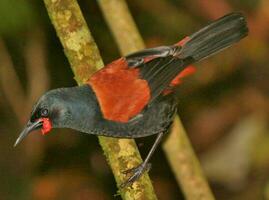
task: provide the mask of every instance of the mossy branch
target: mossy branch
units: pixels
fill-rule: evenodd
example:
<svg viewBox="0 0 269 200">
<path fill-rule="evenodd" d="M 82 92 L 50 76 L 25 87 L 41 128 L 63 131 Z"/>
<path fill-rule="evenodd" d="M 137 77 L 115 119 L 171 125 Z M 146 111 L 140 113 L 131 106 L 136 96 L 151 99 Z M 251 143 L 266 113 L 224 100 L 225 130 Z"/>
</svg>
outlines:
<svg viewBox="0 0 269 200">
<path fill-rule="evenodd" d="M 48 13 L 63 46 L 66 55 L 70 63 L 75 76 L 75 79 L 79 85 L 85 83 L 93 72 L 103 67 L 103 62 L 101 58 L 97 47 L 94 41 L 76 0 L 44 0 Z M 124 182 L 127 177 L 121 172 L 136 166 L 142 162 L 142 160 L 135 144 L 134 140 L 120 139 L 101 137 L 98 138 L 111 167 L 118 185 Z M 139 180 L 134 183 L 132 187 L 119 190 L 122 198 L 127 200 L 132 199 L 140 200 L 145 199 L 154 200 L 156 197 L 147 172 Z"/>
<path fill-rule="evenodd" d="M 197 158 L 189 141 L 183 126 L 178 117 L 176 117 L 172 130 L 168 138 L 163 144 L 163 148 L 178 182 L 181 186 L 186 198 L 190 200 L 204 199 L 208 200 L 212 200 L 214 199 L 213 195 L 205 178 Z M 104 16 L 116 40 L 122 54 L 124 55 L 140 49 L 144 48 L 144 43 L 137 29 L 133 19 L 124 0 L 100 0 L 98 1 Z"/>
</svg>

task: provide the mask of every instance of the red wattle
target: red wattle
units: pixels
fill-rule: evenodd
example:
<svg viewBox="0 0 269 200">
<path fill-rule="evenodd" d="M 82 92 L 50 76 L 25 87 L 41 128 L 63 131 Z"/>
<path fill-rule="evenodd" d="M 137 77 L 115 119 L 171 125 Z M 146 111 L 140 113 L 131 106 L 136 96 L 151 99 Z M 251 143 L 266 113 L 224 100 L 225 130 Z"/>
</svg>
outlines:
<svg viewBox="0 0 269 200">
<path fill-rule="evenodd" d="M 43 118 L 41 119 L 43 123 L 43 125 L 41 129 L 42 135 L 44 135 L 48 133 L 52 128 L 52 125 L 50 120 L 48 119 L 50 118 Z"/>
</svg>

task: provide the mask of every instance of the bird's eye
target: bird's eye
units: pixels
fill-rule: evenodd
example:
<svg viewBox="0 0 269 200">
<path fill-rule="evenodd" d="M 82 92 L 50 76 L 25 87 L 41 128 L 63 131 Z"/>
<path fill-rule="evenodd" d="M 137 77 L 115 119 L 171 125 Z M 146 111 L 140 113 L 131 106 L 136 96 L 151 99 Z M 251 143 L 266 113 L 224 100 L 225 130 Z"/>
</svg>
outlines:
<svg viewBox="0 0 269 200">
<path fill-rule="evenodd" d="M 41 116 L 43 117 L 47 117 L 49 113 L 48 109 L 44 108 L 41 110 Z"/>
</svg>

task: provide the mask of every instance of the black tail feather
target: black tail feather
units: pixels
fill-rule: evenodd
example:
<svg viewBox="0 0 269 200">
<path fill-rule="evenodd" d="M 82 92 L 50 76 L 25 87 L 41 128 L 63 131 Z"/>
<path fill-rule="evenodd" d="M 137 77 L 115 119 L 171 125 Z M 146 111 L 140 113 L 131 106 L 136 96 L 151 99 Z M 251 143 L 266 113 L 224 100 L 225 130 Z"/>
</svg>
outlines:
<svg viewBox="0 0 269 200">
<path fill-rule="evenodd" d="M 193 34 L 187 38 L 187 42 L 182 46 L 178 44 L 170 46 L 165 46 L 142 50 L 126 56 L 126 60 L 130 68 L 131 67 L 140 68 L 140 77 L 148 82 L 151 92 L 151 103 L 166 89 L 167 89 L 172 80 L 189 65 L 212 55 L 230 46 L 245 37 L 248 33 L 246 21 L 243 15 L 239 13 L 232 13 L 221 18 L 213 22 L 204 28 Z M 150 61 L 147 61 L 148 57 Z"/>
<path fill-rule="evenodd" d="M 204 28 L 195 33 L 191 35 L 189 41 L 184 44 L 179 54 L 180 57 L 182 58 L 193 57 L 194 61 L 198 61 L 210 56 L 228 47 L 237 42 L 243 38 L 248 35 L 248 30 L 246 21 L 244 17 L 241 13 L 233 13 L 225 16 L 213 22 Z"/>
</svg>

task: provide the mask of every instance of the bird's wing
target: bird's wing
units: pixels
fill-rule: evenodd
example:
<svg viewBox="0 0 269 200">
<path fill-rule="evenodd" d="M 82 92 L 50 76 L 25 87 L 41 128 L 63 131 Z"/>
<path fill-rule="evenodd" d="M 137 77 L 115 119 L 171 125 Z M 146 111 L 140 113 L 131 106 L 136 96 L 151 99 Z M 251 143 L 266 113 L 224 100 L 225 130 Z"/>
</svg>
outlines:
<svg viewBox="0 0 269 200">
<path fill-rule="evenodd" d="M 139 72 L 140 76 L 143 80 L 146 80 L 149 87 L 151 96 L 149 104 L 155 100 L 159 95 L 164 94 L 171 92 L 171 89 L 180 83 L 182 78 L 193 73 L 196 69 L 192 66 L 187 66 L 193 62 L 192 57 L 185 58 L 181 58 L 177 55 L 180 55 L 182 46 L 190 39 L 187 37 L 182 40 L 176 44 L 171 46 L 163 46 L 155 48 L 147 49 L 126 56 L 126 60 L 130 68 L 139 68 Z"/>
<path fill-rule="evenodd" d="M 138 68 L 129 68 L 125 58 L 121 58 L 109 64 L 104 68 L 100 70 L 91 77 L 88 83 L 91 86 L 95 93 L 101 109 L 104 119 L 120 122 L 127 122 L 131 118 L 137 115 L 145 106 L 149 102 L 151 94 L 150 93 L 150 89 L 146 80 L 143 80 L 140 76 Z"/>
<path fill-rule="evenodd" d="M 91 77 L 88 83 L 93 89 L 95 93 L 104 117 L 106 119 L 121 122 L 126 122 L 138 114 L 164 91 L 166 90 L 171 82 L 171 86 L 176 86 L 179 82 L 180 76 L 176 77 L 178 73 L 183 70 L 185 61 L 181 59 L 174 57 L 173 53 L 181 48 L 178 46 L 166 46 L 143 50 L 119 59 L 107 65 L 107 66 L 100 70 Z"/>
<path fill-rule="evenodd" d="M 230 46 L 245 37 L 248 33 L 246 21 L 243 15 L 239 13 L 231 13 L 211 23 L 197 32 L 187 37 L 177 44 L 170 46 L 165 46 L 143 50 L 129 55 L 114 62 L 108 65 L 90 78 L 89 83 L 94 90 L 105 118 L 116 121 L 126 122 L 141 112 L 146 106 L 150 106 L 155 99 L 161 95 L 164 95 L 170 92 L 169 88 L 177 85 L 182 77 L 194 71 L 192 67 L 188 67 L 189 64 L 206 58 Z"/>
<path fill-rule="evenodd" d="M 190 57 L 190 59 L 182 59 L 177 57 L 173 55 L 169 55 L 165 57 L 156 57 L 148 61 L 144 62 L 138 66 L 137 67 L 139 70 L 140 78 L 147 81 L 147 83 L 150 89 L 150 92 L 151 96 L 149 104 L 152 102 L 160 95 L 169 88 L 173 87 L 179 84 L 179 79 L 183 77 L 181 74 L 192 61 Z M 127 59 L 128 61 L 128 56 Z"/>
</svg>

